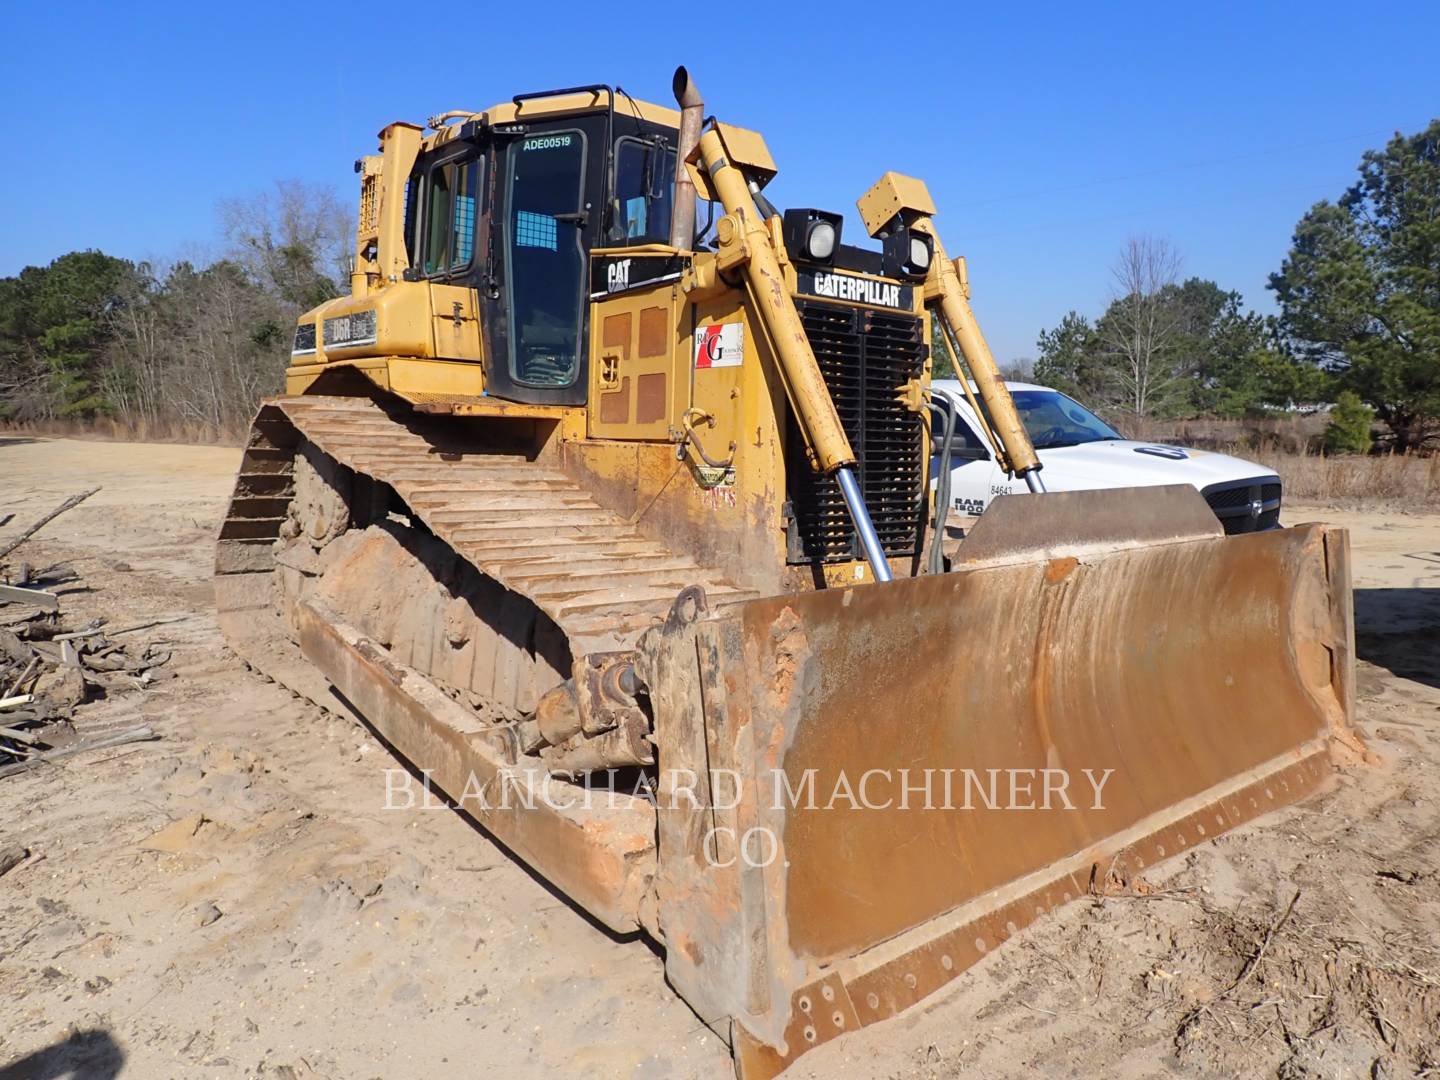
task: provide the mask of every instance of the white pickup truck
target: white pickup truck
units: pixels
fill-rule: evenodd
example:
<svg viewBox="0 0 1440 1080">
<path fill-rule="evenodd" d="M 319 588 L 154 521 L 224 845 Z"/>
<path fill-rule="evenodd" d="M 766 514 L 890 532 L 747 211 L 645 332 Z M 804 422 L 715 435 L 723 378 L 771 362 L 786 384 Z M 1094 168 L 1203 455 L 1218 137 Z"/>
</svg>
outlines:
<svg viewBox="0 0 1440 1080">
<path fill-rule="evenodd" d="M 1278 527 L 1282 495 L 1281 478 L 1260 465 L 1220 453 L 1126 439 L 1076 400 L 1052 388 L 1019 382 L 1006 382 L 1043 467 L 1040 475 L 1048 492 L 1186 483 L 1198 489 L 1229 534 L 1259 531 Z M 996 495 L 1025 492 L 1025 484 L 1002 473 L 995 462 L 958 380 L 935 380 L 931 388 L 956 405 L 957 421 L 951 449 L 950 524 L 963 527 L 965 520 L 979 515 Z M 938 456 L 932 458 L 932 479 L 938 466 Z M 934 424 L 938 441 L 940 424 Z"/>
</svg>

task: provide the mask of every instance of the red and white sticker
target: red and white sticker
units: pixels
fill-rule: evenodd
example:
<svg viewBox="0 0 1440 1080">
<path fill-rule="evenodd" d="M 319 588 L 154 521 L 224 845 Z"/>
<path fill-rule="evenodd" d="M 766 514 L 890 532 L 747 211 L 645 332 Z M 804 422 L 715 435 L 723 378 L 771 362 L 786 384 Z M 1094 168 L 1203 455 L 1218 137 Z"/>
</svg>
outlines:
<svg viewBox="0 0 1440 1080">
<path fill-rule="evenodd" d="M 741 366 L 743 359 L 743 323 L 732 323 L 700 326 L 695 332 L 695 346 L 694 367 L 699 369 Z"/>
</svg>

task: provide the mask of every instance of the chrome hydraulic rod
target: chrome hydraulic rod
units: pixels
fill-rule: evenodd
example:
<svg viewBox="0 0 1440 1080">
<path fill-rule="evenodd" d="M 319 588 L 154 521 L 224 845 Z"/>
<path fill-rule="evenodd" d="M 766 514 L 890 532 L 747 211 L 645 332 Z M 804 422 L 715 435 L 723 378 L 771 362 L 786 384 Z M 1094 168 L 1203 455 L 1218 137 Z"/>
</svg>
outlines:
<svg viewBox="0 0 1440 1080">
<path fill-rule="evenodd" d="M 892 580 L 890 569 L 853 471 L 849 466 L 843 466 L 835 470 L 833 475 L 839 485 L 856 529 L 856 533 L 876 581 L 884 583 Z"/>
</svg>

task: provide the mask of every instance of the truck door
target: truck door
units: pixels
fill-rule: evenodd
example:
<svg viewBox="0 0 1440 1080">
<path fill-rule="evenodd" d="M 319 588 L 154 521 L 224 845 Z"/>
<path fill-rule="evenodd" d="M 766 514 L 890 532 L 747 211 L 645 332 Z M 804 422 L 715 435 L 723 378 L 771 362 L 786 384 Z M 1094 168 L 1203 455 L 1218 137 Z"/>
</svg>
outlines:
<svg viewBox="0 0 1440 1080">
<path fill-rule="evenodd" d="M 999 471 L 987 446 L 978 433 L 965 407 L 961 405 L 958 410 L 955 433 L 952 442 L 950 508 L 952 519 L 956 515 L 976 515 L 981 514 L 992 498 L 991 486 L 999 481 Z M 938 456 L 931 461 L 938 462 Z"/>
</svg>

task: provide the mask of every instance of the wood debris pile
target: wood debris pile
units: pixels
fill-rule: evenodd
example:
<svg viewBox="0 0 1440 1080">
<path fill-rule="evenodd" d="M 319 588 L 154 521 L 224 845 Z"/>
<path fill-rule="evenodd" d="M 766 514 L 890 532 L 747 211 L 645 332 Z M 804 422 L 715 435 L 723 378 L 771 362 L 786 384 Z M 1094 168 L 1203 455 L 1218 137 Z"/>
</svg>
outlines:
<svg viewBox="0 0 1440 1080">
<path fill-rule="evenodd" d="M 159 670 L 172 656 L 163 646 L 122 639 L 124 634 L 158 624 L 154 621 L 110 630 L 100 617 L 75 630 L 67 625 L 55 587 L 79 580 L 72 569 L 60 564 L 36 571 L 23 561 L 0 566 L 0 777 L 85 750 L 154 737 L 148 726 L 83 737 L 79 736 L 71 721 L 75 709 L 84 702 L 128 690 L 142 690 L 170 674 Z M 9 554 L 47 522 L 94 493 L 73 497 L 26 530 L 18 539 L 0 545 L 0 558 Z"/>
</svg>

